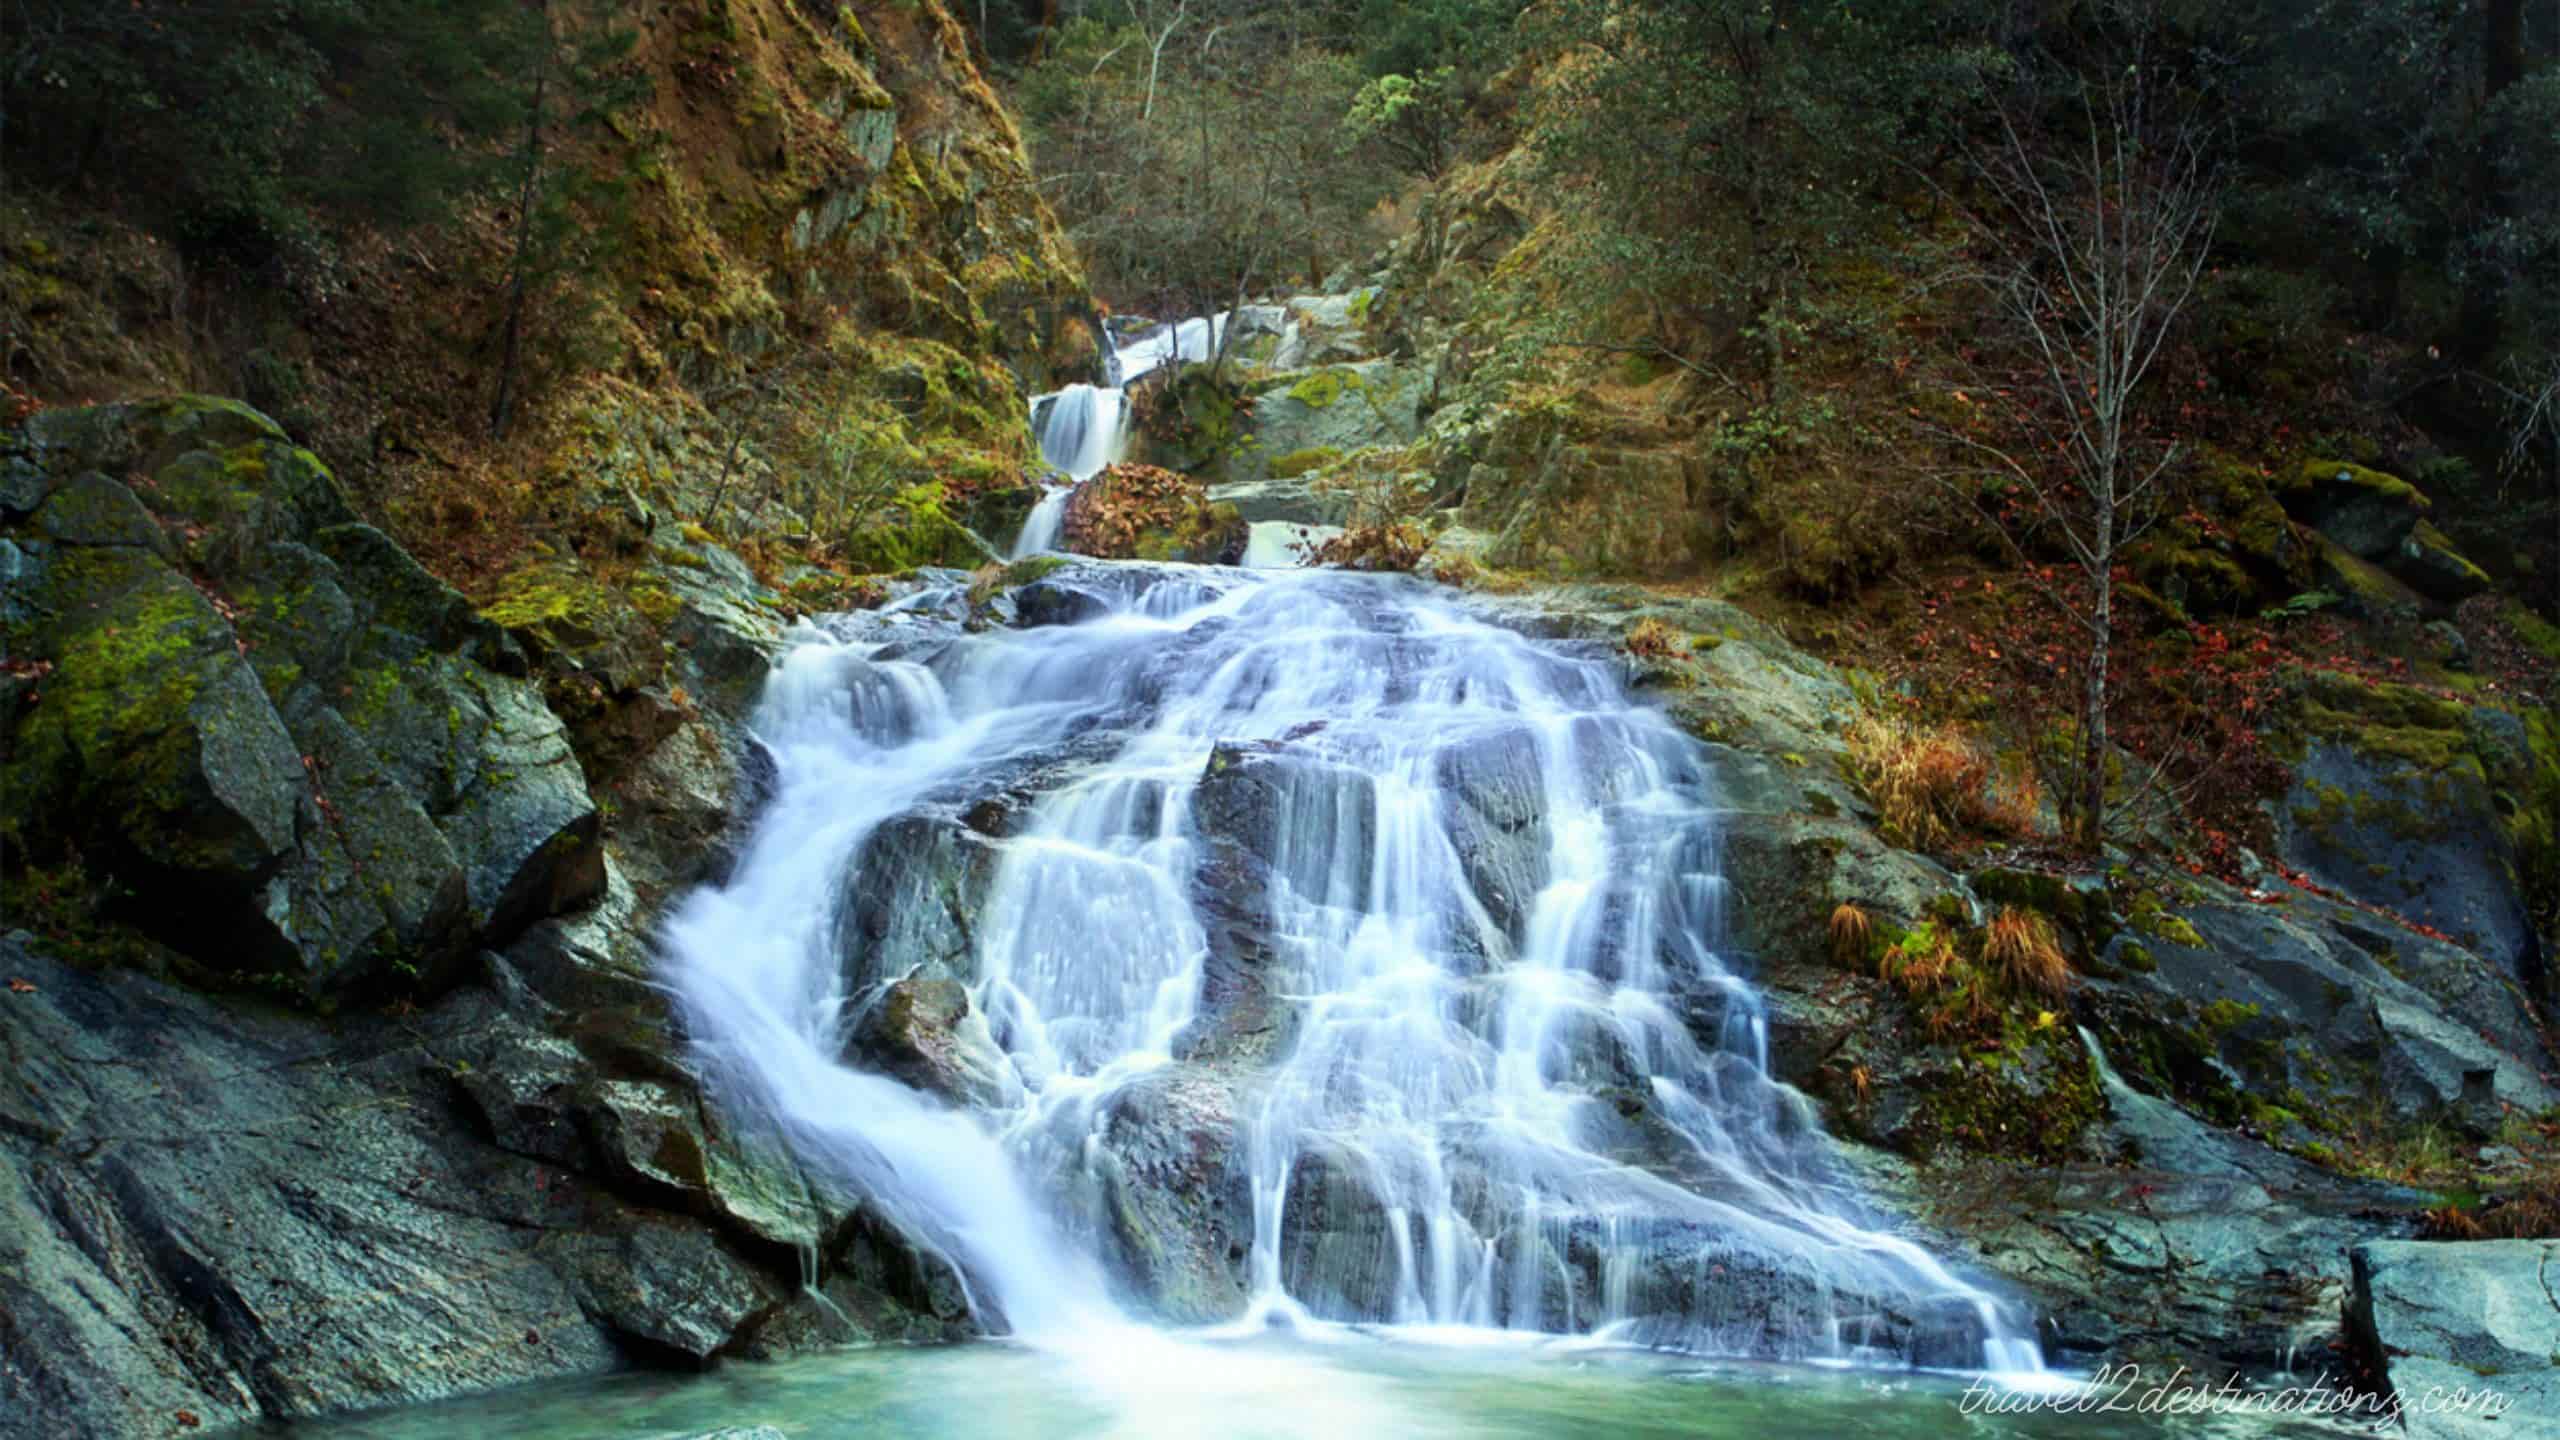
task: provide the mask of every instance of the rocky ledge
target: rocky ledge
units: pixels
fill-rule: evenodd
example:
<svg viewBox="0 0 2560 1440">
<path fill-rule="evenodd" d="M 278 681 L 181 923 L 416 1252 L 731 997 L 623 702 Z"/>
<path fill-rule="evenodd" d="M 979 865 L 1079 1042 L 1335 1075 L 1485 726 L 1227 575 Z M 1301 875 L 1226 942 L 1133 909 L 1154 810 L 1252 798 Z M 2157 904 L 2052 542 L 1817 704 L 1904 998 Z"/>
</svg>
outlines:
<svg viewBox="0 0 2560 1440">
<path fill-rule="evenodd" d="M 829 1194 L 724 1128 L 691 1078 L 646 950 L 656 901 L 720 871 L 765 771 L 741 724 L 780 637 L 780 601 L 728 553 L 662 528 L 630 582 L 665 622 L 661 683 L 585 721 L 584 750 L 612 755 L 611 807 L 599 804 L 571 725 L 546 701 L 544 681 L 580 663 L 546 627 L 501 628 L 358 517 L 327 469 L 260 414 L 226 401 L 187 398 L 44 414 L 0 443 L 0 729 L 5 729 L 9 919 L 0 966 L 0 1436 L 143 1436 L 431 1398 L 634 1363 L 684 1366 L 854 1339 L 946 1339 L 968 1329 L 957 1282 L 854 1197 Z"/>
</svg>

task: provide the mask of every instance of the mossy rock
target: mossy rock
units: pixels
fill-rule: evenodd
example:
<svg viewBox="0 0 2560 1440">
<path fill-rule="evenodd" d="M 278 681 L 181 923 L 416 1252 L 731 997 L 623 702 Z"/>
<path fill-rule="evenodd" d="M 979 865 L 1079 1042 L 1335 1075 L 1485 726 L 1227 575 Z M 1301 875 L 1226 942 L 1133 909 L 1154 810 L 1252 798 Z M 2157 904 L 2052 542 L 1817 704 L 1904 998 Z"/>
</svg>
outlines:
<svg viewBox="0 0 2560 1440">
<path fill-rule="evenodd" d="M 75 477 L 70 483 L 54 490 L 35 513 L 34 527 L 53 542 L 70 545 L 119 545 L 148 549 L 165 556 L 172 552 L 168 538 L 152 515 L 126 486 L 94 472 Z"/>
<path fill-rule="evenodd" d="M 297 751 L 221 615 L 196 587 L 147 551 L 125 546 L 74 549 L 58 558 L 48 574 L 48 603 L 56 618 L 30 649 L 57 666 L 16 740 L 9 764 L 13 802 L 60 794 L 68 809 L 21 811 L 19 823 L 75 829 L 83 843 L 194 883 L 235 890 L 248 886 L 294 843 L 302 775 Z"/>
<path fill-rule="evenodd" d="M 2347 613 L 2366 619 L 2399 619 L 2416 616 L 2424 607 L 2423 598 L 2407 584 L 2373 563 L 2358 556 L 2325 535 L 2316 537 L 2314 566 L 2316 587 L 2341 597 Z"/>
<path fill-rule="evenodd" d="M 909 488 L 875 514 L 858 523 L 843 540 L 842 551 L 847 567 L 863 573 L 897 573 L 928 566 L 974 569 L 999 557 L 945 509 L 943 487 L 934 482 Z"/>
<path fill-rule="evenodd" d="M 2422 520 L 2417 523 L 2391 554 L 2386 567 L 2415 590 L 2433 600 L 2452 604 L 2489 591 L 2494 585 L 2490 576 L 2458 551 L 2437 527 Z"/>
<path fill-rule="evenodd" d="M 1273 479 L 1293 479 L 1331 467 L 1343 457 L 1337 447 L 1317 445 L 1273 457 L 1269 464 L 1269 473 Z"/>
<path fill-rule="evenodd" d="M 2315 458 L 2302 462 L 2277 492 L 2286 509 L 2360 558 L 2377 561 L 2393 553 L 2426 515 L 2431 503 L 2421 492 L 2399 477 L 2347 461 Z"/>
</svg>

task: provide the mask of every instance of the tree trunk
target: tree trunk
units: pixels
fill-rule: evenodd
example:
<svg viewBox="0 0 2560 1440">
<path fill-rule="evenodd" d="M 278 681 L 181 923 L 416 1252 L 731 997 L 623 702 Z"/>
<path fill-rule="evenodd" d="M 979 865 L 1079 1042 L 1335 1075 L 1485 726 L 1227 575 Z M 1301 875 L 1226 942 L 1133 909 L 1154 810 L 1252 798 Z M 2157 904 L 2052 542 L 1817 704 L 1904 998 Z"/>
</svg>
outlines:
<svg viewBox="0 0 2560 1440">
<path fill-rule="evenodd" d="M 2106 765 L 2109 744 L 2107 694 L 2111 636 L 2112 558 L 2115 525 L 2111 516 L 2101 522 L 2094 550 L 2091 641 L 2082 697 L 2081 740 L 2075 820 L 2082 846 L 2094 853 L 2104 842 L 2106 806 Z"/>
<path fill-rule="evenodd" d="M 542 159 L 542 123 L 549 79 L 551 39 L 547 16 L 543 25 L 541 60 L 528 113 L 525 169 L 519 191 L 517 228 L 506 316 L 503 326 L 498 384 L 491 411 L 491 438 L 503 440 L 510 423 L 520 362 L 524 319 L 528 293 L 533 209 L 538 193 Z"/>
</svg>

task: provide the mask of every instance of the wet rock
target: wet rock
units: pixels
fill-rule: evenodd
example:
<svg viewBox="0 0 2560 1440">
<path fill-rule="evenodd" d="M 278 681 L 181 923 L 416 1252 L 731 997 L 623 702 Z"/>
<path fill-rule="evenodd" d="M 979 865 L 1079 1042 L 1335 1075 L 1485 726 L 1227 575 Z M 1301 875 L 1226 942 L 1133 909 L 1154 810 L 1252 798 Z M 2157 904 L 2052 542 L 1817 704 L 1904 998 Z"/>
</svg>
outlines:
<svg viewBox="0 0 2560 1440">
<path fill-rule="evenodd" d="M 1529 908 L 1545 884 L 1550 835 L 1546 821 L 1546 782 L 1535 737 L 1524 728 L 1508 728 L 1456 743 L 1439 752 L 1436 779 L 1449 799 L 1443 818 L 1467 884 L 1493 924 L 1517 943 L 1524 934 Z"/>
<path fill-rule="evenodd" d="M 1249 1294 L 1246 1256 L 1253 1239 L 1251 1198 L 1238 1136 L 1234 1083 L 1202 1065 L 1175 1065 L 1158 1070 L 1113 1095 L 1097 1129 L 1088 1172 L 1080 1178 L 1095 1190 L 1094 1229 L 1106 1239 L 1104 1251 L 1124 1291 L 1158 1317 L 1172 1323 L 1199 1324 L 1231 1319 L 1242 1312 Z"/>
<path fill-rule="evenodd" d="M 876 828 L 866 840 L 847 877 L 836 942 L 849 992 L 860 993 L 906 977 L 955 978 L 967 984 L 976 981 L 975 930 L 1001 859 L 997 843 L 953 814 L 933 807 L 895 817 Z"/>
<path fill-rule="evenodd" d="M 946 978 L 910 978 L 892 982 L 856 1023 L 848 1054 L 867 1066 L 957 1105 L 994 1108 L 1014 1103 L 1020 1096 L 1020 1084 L 959 981 Z"/>
<path fill-rule="evenodd" d="M 1351 1320 L 1396 1314 L 1402 1276 L 1397 1223 L 1379 1196 L 1377 1180 L 1362 1155 L 1342 1148 L 1319 1146 L 1302 1149 L 1289 1173 L 1278 1242 L 1280 1275 L 1284 1289 L 1320 1318 Z M 1405 1255 L 1424 1253 L 1418 1223 L 1410 1220 L 1402 1239 Z"/>
<path fill-rule="evenodd" d="M 554 1244 L 552 1259 L 586 1310 L 647 1359 L 703 1363 L 719 1353 L 745 1323 L 779 1301 L 786 1292 L 774 1278 L 746 1264 L 699 1226 L 636 1216 L 620 1233 L 566 1236 Z"/>
<path fill-rule="evenodd" d="M 2505 1240 L 2461 1243 L 2377 1242 L 2357 1245 L 2352 1252 L 2353 1287 L 2347 1312 L 2350 1334 L 2396 1395 L 2407 1434 L 2424 1440 L 2465 1440 L 2526 1434 L 2560 1408 L 2560 1303 L 2553 1298 L 2560 1278 L 2560 1240 Z M 2472 1398 L 2470 1405 L 2450 1403 L 2458 1396 Z"/>
</svg>

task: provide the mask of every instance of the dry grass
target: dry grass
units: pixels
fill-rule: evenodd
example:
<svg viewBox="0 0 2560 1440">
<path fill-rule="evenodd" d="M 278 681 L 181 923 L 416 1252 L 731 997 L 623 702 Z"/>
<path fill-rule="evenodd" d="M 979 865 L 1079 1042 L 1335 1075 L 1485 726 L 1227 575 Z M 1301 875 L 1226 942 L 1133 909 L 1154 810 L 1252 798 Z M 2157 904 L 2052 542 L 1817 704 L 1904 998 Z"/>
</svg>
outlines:
<svg viewBox="0 0 2560 1440">
<path fill-rule="evenodd" d="M 1872 929 L 1871 919 L 1864 909 L 1853 902 L 1844 902 L 1836 905 L 1828 921 L 1829 937 L 1834 960 L 1844 965 L 1853 964 L 1863 955 Z"/>
<path fill-rule="evenodd" d="M 1646 617 L 1633 626 L 1623 638 L 1623 647 L 1630 653 L 1644 658 L 1669 659 L 1687 652 L 1690 648 L 1677 631 L 1657 617 Z"/>
<path fill-rule="evenodd" d="M 2073 976 L 2050 921 L 2035 912 L 2006 907 L 1991 921 L 1984 938 L 1984 957 L 2015 990 L 2059 999 L 2066 991 Z"/>
<path fill-rule="evenodd" d="M 2020 834 L 2033 830 L 2040 798 L 2032 778 L 2004 779 L 1987 751 L 1953 726 L 1925 726 L 1897 716 L 1870 716 L 1859 721 L 1847 735 L 1849 752 L 1860 781 L 1881 813 L 1881 829 L 1887 838 L 1912 849 L 1942 849 L 1968 833 Z"/>
<path fill-rule="evenodd" d="M 2420 1224 L 2423 1238 L 2440 1240 L 2539 1239 L 2560 1237 L 2560 1178 L 2544 1178 L 2506 1195 L 2496 1196 L 2474 1209 L 2449 1205 L 2426 1211 Z"/>
</svg>

